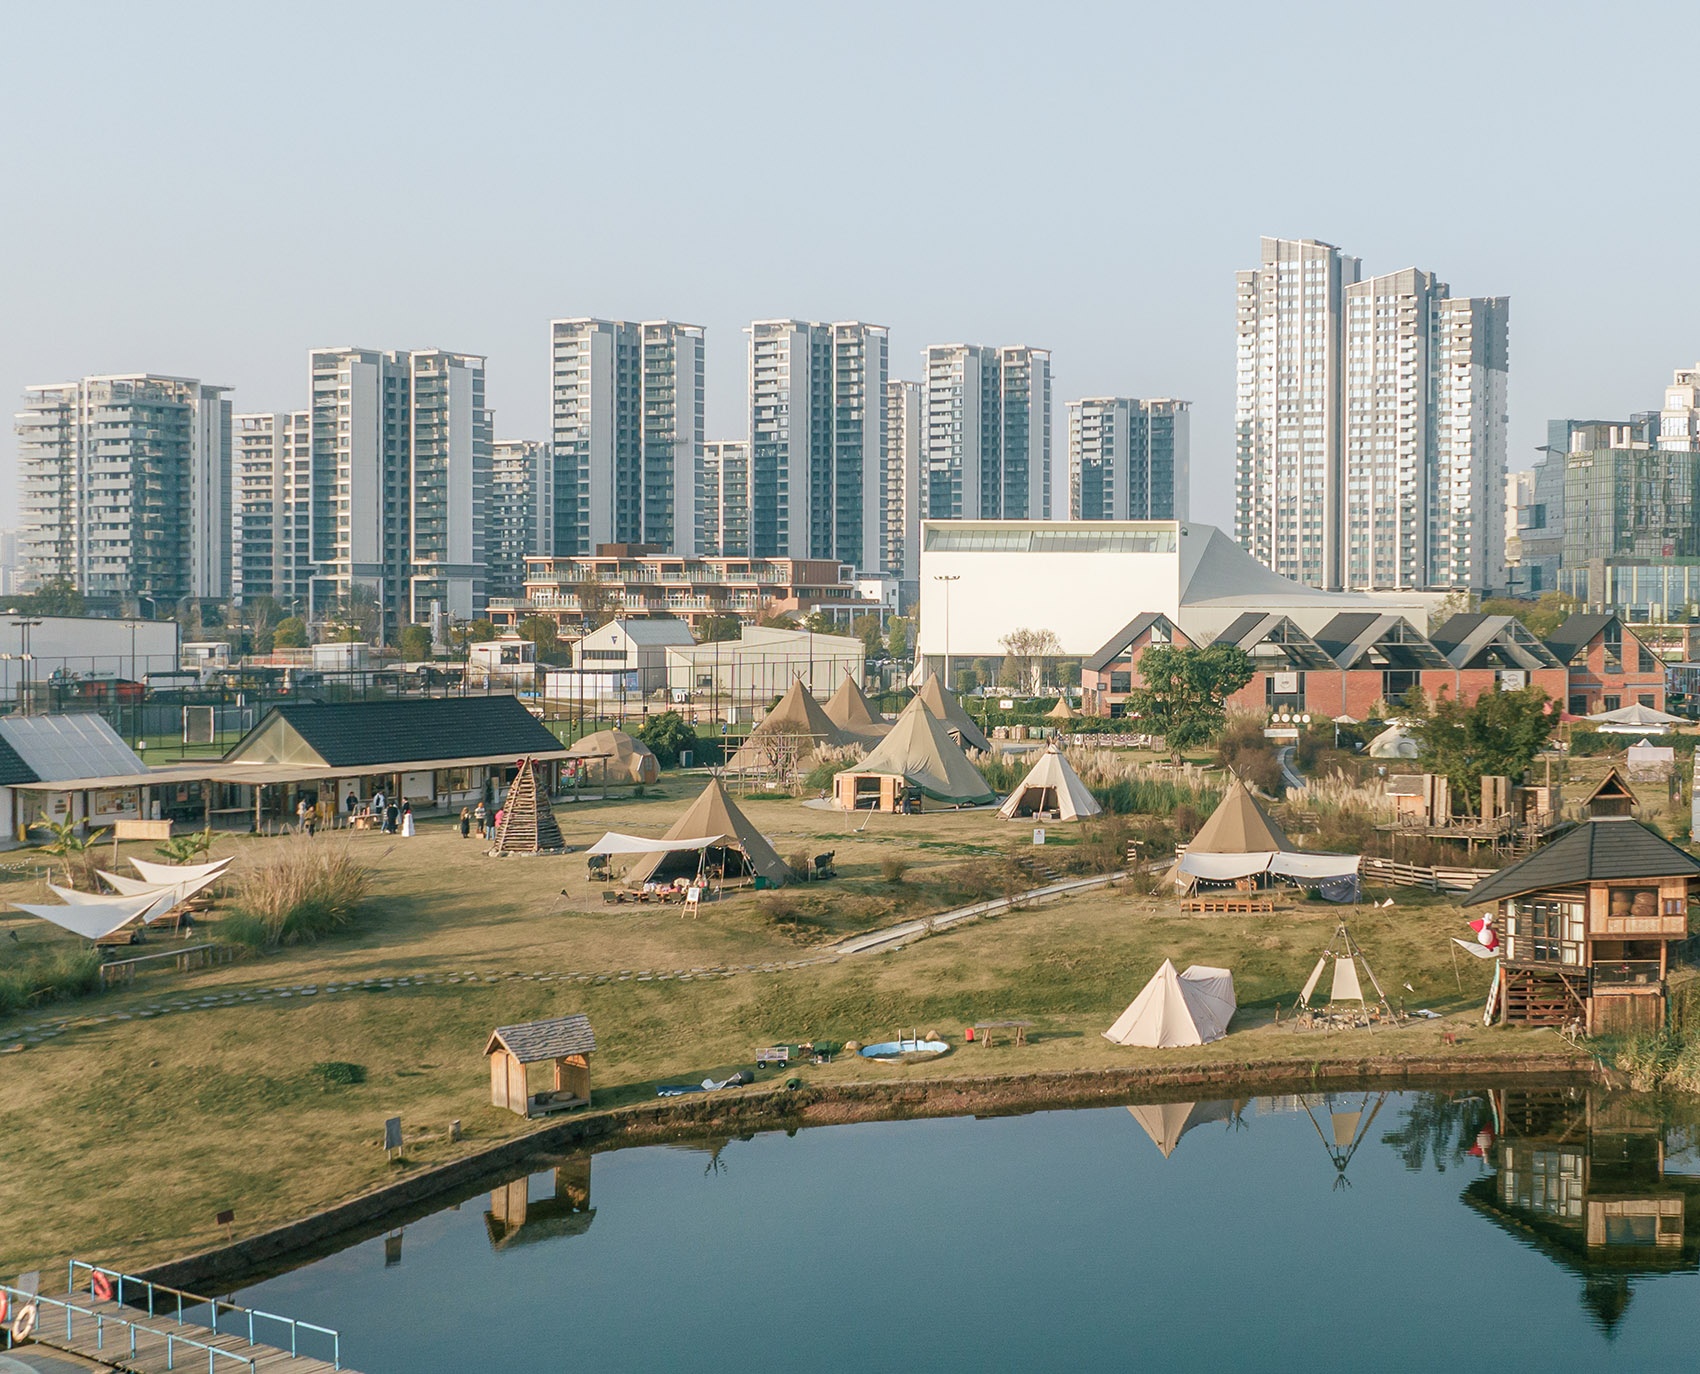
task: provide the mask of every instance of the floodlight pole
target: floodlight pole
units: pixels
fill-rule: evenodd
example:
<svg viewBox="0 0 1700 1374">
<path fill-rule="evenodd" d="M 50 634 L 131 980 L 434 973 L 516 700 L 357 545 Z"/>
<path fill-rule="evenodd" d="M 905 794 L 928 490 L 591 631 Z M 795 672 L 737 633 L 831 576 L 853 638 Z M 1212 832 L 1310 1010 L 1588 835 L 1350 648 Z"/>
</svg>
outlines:
<svg viewBox="0 0 1700 1374">
<path fill-rule="evenodd" d="M 944 632 L 944 687 L 946 691 L 953 690 L 950 670 L 950 584 L 960 580 L 960 575 L 935 575 L 934 580 L 944 584 L 945 627 Z"/>
</svg>

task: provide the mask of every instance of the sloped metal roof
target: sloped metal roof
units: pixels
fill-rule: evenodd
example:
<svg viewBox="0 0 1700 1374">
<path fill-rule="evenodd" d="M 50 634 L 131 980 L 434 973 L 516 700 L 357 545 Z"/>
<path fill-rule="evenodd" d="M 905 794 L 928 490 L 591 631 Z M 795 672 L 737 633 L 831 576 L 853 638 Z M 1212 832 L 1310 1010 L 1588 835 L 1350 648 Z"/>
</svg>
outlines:
<svg viewBox="0 0 1700 1374">
<path fill-rule="evenodd" d="M 1499 900 L 1528 893 L 1598 881 L 1700 875 L 1700 862 L 1630 817 L 1605 817 L 1586 820 L 1563 836 L 1516 863 L 1481 881 L 1462 900 L 1468 903 Z"/>
<path fill-rule="evenodd" d="M 146 765 L 102 717 L 92 712 L 35 716 L 11 716 L 0 718 L 0 736 L 33 777 L 16 777 L 17 782 L 49 782 L 74 779 L 98 779 L 128 777 L 149 772 Z"/>
<path fill-rule="evenodd" d="M 226 757 L 225 763 L 267 763 L 277 761 L 263 756 L 261 743 L 274 721 L 282 720 L 328 768 L 348 768 L 429 762 L 438 767 L 453 766 L 457 760 L 532 757 L 565 757 L 565 747 L 514 695 L 495 695 L 325 704 L 293 703 L 274 707 Z"/>
</svg>

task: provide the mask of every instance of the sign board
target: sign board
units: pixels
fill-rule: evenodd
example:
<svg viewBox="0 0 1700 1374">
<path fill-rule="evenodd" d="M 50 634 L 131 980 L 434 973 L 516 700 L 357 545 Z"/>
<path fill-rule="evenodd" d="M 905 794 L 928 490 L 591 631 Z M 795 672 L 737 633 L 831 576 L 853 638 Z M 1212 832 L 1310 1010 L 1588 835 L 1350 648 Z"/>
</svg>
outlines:
<svg viewBox="0 0 1700 1374">
<path fill-rule="evenodd" d="M 1526 670 L 1515 670 L 1508 669 L 1500 671 L 1500 691 L 1519 691 L 1524 689 L 1528 682 Z"/>
<path fill-rule="evenodd" d="M 1292 740 L 1296 741 L 1299 737 L 1299 730 L 1295 727 L 1272 727 L 1264 729 L 1263 734 L 1265 738 L 1277 740 Z"/>
<path fill-rule="evenodd" d="M 1005 710 L 1013 710 L 1015 706 L 1014 699 L 1000 699 L 999 704 L 1000 709 Z"/>
<path fill-rule="evenodd" d="M 1046 842 L 1046 833 L 1044 827 L 1036 827 L 1033 832 L 1033 844 L 1036 846 L 1044 846 Z"/>
<path fill-rule="evenodd" d="M 388 1118 L 384 1124 L 384 1147 L 386 1152 L 402 1150 L 401 1117 Z"/>
<path fill-rule="evenodd" d="M 1272 690 L 1277 695 L 1297 695 L 1300 690 L 1300 675 L 1296 672 L 1277 672 L 1271 674 Z"/>
</svg>

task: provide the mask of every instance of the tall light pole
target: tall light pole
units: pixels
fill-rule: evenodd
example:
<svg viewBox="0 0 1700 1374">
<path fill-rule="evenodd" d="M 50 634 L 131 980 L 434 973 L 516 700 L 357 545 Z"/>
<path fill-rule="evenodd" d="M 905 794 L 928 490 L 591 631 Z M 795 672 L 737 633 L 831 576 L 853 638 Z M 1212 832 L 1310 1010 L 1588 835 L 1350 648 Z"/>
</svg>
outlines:
<svg viewBox="0 0 1700 1374">
<path fill-rule="evenodd" d="M 30 630 L 42 623 L 40 619 L 31 619 L 21 613 L 14 607 L 9 613 L 20 618 L 15 621 L 21 632 L 21 713 L 27 716 L 30 712 L 30 670 L 31 656 L 29 648 Z"/>
<path fill-rule="evenodd" d="M 946 691 L 953 690 L 950 668 L 950 596 L 951 584 L 960 580 L 960 575 L 935 575 L 934 580 L 944 584 L 945 623 L 944 638 L 944 686 Z"/>
</svg>

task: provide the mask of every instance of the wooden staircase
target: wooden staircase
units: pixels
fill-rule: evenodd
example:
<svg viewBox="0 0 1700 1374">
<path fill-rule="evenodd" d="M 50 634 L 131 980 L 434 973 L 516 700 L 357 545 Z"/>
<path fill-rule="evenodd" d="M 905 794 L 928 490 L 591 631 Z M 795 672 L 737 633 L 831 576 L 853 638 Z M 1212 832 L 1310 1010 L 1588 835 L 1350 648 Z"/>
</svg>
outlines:
<svg viewBox="0 0 1700 1374">
<path fill-rule="evenodd" d="M 1508 1024 L 1539 1026 L 1562 1026 L 1573 1021 L 1586 1019 L 1585 1000 L 1588 974 L 1581 970 L 1566 972 L 1555 969 L 1507 966 L 1504 970 L 1504 1002 L 1503 1019 Z"/>
</svg>

